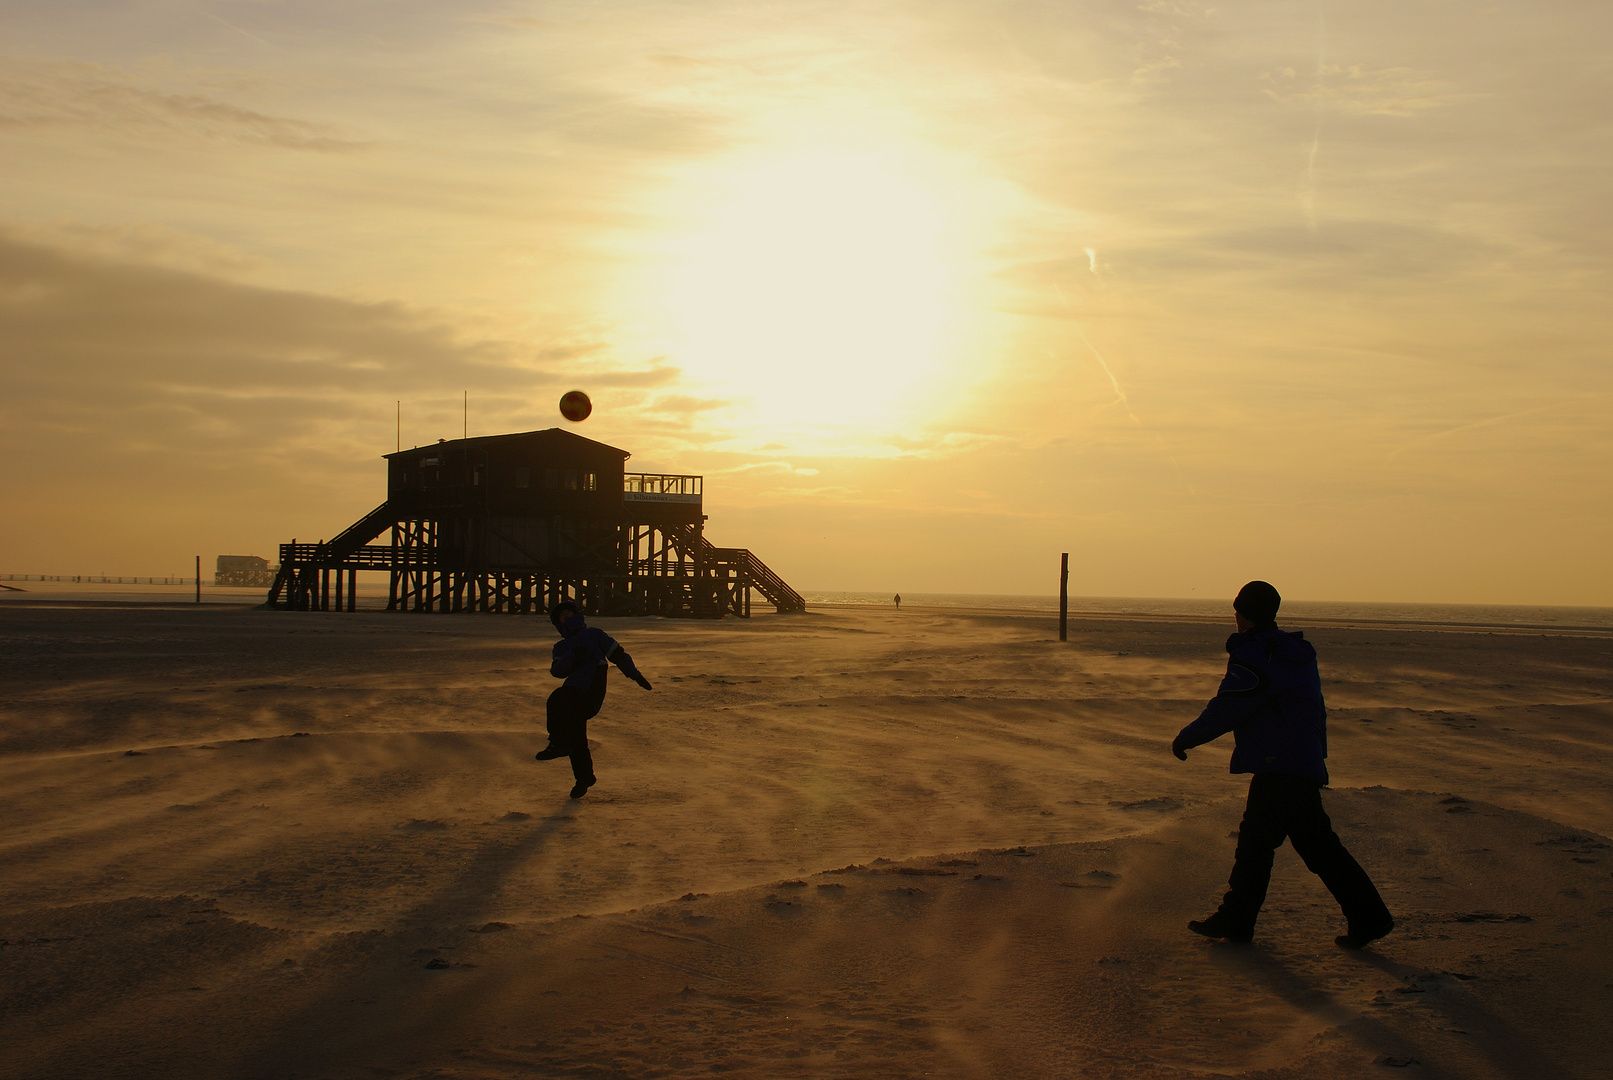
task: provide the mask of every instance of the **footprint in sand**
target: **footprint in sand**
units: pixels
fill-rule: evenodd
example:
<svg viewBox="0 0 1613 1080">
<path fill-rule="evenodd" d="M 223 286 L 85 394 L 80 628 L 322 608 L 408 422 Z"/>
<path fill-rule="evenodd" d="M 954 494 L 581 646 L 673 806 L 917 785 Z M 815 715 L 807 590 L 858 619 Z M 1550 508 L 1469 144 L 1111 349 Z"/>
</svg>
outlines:
<svg viewBox="0 0 1613 1080">
<path fill-rule="evenodd" d="M 1516 913 L 1508 914 L 1496 912 L 1481 911 L 1477 912 L 1456 913 L 1447 918 L 1445 922 L 1464 923 L 1487 922 L 1492 923 L 1531 923 L 1535 920 L 1526 914 Z"/>
<path fill-rule="evenodd" d="M 1181 800 L 1170 796 L 1163 796 L 1129 802 L 1111 801 L 1110 805 L 1126 810 L 1139 811 L 1156 811 L 1167 812 L 1181 810 L 1184 806 Z"/>
</svg>

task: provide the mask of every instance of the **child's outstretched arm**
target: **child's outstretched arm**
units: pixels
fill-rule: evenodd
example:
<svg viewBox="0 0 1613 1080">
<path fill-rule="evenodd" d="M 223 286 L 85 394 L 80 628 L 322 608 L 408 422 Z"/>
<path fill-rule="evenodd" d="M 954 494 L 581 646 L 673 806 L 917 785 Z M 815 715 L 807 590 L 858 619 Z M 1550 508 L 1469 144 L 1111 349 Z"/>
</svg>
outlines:
<svg viewBox="0 0 1613 1080">
<path fill-rule="evenodd" d="M 637 683 L 646 690 L 652 690 L 650 683 L 637 668 L 631 657 L 620 645 L 616 644 L 609 656 L 610 661 L 616 665 L 626 676 Z"/>
</svg>

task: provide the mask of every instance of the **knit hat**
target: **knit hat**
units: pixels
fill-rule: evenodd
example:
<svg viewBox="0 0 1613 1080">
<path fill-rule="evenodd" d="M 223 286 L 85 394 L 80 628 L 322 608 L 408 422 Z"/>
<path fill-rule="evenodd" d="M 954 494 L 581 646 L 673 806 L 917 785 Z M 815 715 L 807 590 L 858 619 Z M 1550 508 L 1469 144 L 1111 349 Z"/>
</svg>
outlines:
<svg viewBox="0 0 1613 1080">
<path fill-rule="evenodd" d="M 1256 580 L 1248 583 L 1240 590 L 1233 603 L 1234 610 L 1259 626 L 1273 624 L 1281 602 L 1281 597 L 1277 590 L 1267 582 Z"/>
</svg>

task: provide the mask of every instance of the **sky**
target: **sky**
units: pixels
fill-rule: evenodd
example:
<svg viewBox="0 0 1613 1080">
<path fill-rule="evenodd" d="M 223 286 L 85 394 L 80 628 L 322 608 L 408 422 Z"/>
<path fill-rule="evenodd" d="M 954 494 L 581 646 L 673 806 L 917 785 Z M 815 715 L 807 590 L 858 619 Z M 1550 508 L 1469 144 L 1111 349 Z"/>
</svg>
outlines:
<svg viewBox="0 0 1613 1080">
<path fill-rule="evenodd" d="M 559 394 L 584 388 L 596 411 L 574 431 L 631 451 L 630 469 L 703 473 L 712 541 L 751 549 L 798 589 L 1050 594 L 1066 550 L 1076 595 L 1218 597 L 1259 576 L 1295 599 L 1613 605 L 1612 109 L 1609 5 L 1561 0 L 903 2 L 595 2 L 0 1 L 0 447 L 9 463 L 0 531 L 0 573 L 178 574 L 223 552 L 273 555 L 278 542 L 334 535 L 384 498 L 383 453 L 447 438 L 561 426 Z"/>
</svg>

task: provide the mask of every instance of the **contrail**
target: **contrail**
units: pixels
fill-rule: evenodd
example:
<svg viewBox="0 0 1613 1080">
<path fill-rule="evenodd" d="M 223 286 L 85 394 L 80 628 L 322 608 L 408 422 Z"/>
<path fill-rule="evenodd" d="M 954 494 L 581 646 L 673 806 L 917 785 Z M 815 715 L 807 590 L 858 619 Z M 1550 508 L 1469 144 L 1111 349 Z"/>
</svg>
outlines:
<svg viewBox="0 0 1613 1080">
<path fill-rule="evenodd" d="M 205 8 L 198 8 L 203 14 L 229 29 L 234 31 L 260 44 L 272 49 L 276 47 L 270 42 L 240 27 Z"/>
<path fill-rule="evenodd" d="M 1119 401 L 1125 408 L 1132 421 L 1140 425 L 1140 421 L 1130 406 L 1128 397 L 1103 357 L 1090 342 L 1079 323 L 1072 317 L 1071 321 L 1078 335 L 1097 361 L 1110 382 L 1113 389 Z"/>
<path fill-rule="evenodd" d="M 1492 425 L 1545 410 L 1550 406 L 1543 405 L 1513 413 L 1498 415 L 1420 437 L 1411 441 L 1389 455 L 1385 460 L 1391 462 L 1403 453 L 1432 441 L 1456 434 Z"/>
<path fill-rule="evenodd" d="M 1091 343 L 1073 312 L 1070 316 L 1070 321 L 1080 339 L 1096 360 L 1110 382 L 1117 399 L 1125 408 L 1132 421 L 1140 426 L 1140 421 L 1130 406 L 1128 397 L 1107 363 L 1098 350 Z M 1055 281 L 1054 286 L 1065 309 L 1069 311 L 1071 307 L 1061 286 Z"/>
<path fill-rule="evenodd" d="M 1144 426 L 1130 405 L 1128 396 L 1104 358 L 1093 345 L 1074 315 L 1066 295 L 1056 280 L 1053 285 L 1065 309 L 1071 312 L 1069 318 L 1082 342 L 1097 361 L 1109 381 L 1118 401 L 1125 409 L 1133 424 L 1140 428 Z M 1196 487 L 1183 476 L 1180 463 L 1170 447 L 1156 429 L 1151 433 L 1155 442 L 1176 473 L 1178 479 L 1191 497 L 1195 499 L 1199 498 Z"/>
</svg>

